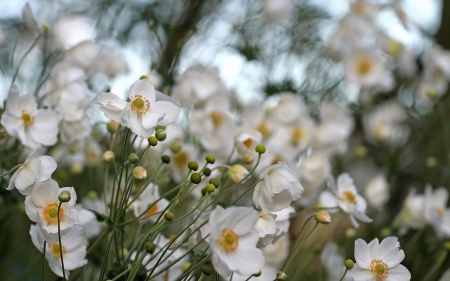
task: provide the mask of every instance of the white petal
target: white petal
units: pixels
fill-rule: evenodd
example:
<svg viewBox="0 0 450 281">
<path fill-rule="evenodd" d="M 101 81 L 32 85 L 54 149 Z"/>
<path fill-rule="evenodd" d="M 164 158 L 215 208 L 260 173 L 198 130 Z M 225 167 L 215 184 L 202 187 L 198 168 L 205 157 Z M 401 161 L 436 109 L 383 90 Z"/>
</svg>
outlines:
<svg viewBox="0 0 450 281">
<path fill-rule="evenodd" d="M 48 204 L 51 203 L 56 202 L 59 194 L 59 187 L 57 182 L 52 179 L 43 182 L 35 183 L 31 196 L 34 204 L 39 207 L 44 207 Z"/>
<path fill-rule="evenodd" d="M 58 126 L 58 119 L 57 115 L 54 111 L 50 110 L 41 110 L 43 109 L 37 111 L 35 115 L 35 121 L 33 125 L 29 127 L 31 137 L 37 142 L 47 146 L 55 144 L 57 142 Z"/>
<path fill-rule="evenodd" d="M 405 255 L 403 250 L 399 250 L 400 243 L 398 241 L 397 237 L 387 237 L 381 242 L 380 247 L 380 252 L 379 259 L 383 260 L 384 262 L 388 264 L 389 268 L 394 267 L 400 264 L 400 262 L 404 259 Z"/>
<path fill-rule="evenodd" d="M 22 109 L 26 109 L 30 111 L 32 113 L 36 111 L 37 107 L 36 99 L 33 93 L 28 93 L 26 94 L 21 96 L 20 99 L 20 106 Z"/>
<path fill-rule="evenodd" d="M 127 102 L 122 100 L 121 98 L 116 95 L 112 93 L 100 93 L 97 98 L 96 103 L 101 105 L 102 108 L 105 108 L 111 110 L 120 110 L 124 109 L 127 103 Z"/>
<path fill-rule="evenodd" d="M 372 281 L 372 276 L 370 271 L 366 269 L 361 269 L 358 264 L 357 262 L 352 269 L 347 272 L 353 277 L 354 281 Z"/>
<path fill-rule="evenodd" d="M 51 178 L 51 174 L 55 171 L 57 167 L 57 163 L 56 162 L 52 157 L 48 156 L 41 156 L 37 158 L 40 160 L 41 164 L 38 177 L 37 176 L 36 182 L 39 182 L 44 181 Z"/>
<path fill-rule="evenodd" d="M 389 276 L 383 281 L 407 281 L 411 280 L 411 275 L 408 269 L 402 265 L 400 264 L 392 268 L 389 268 Z"/>
<path fill-rule="evenodd" d="M 180 107 L 170 102 L 166 101 L 160 101 L 155 103 L 153 107 L 151 107 L 149 112 L 154 112 L 163 113 L 165 114 L 163 119 L 159 122 L 158 121 L 158 125 L 162 126 L 166 126 L 173 122 L 178 116 L 180 112 Z"/>
<path fill-rule="evenodd" d="M 23 190 L 34 183 L 37 176 L 39 172 L 40 165 L 40 161 L 36 159 L 34 159 L 25 164 L 25 165 L 19 172 L 16 178 L 14 183 L 17 189 Z"/>
<path fill-rule="evenodd" d="M 19 93 L 18 89 L 16 85 L 13 85 L 8 95 L 6 105 L 6 110 L 7 112 L 15 117 L 20 118 L 22 114 L 21 111 Z"/>
<path fill-rule="evenodd" d="M 150 79 L 141 79 L 133 84 L 130 89 L 129 92 L 129 97 L 131 97 L 137 95 L 141 95 L 142 97 L 147 99 L 150 103 L 150 105 L 154 104 L 156 97 L 155 89 L 151 83 Z"/>
<path fill-rule="evenodd" d="M 378 238 L 376 238 L 370 242 L 368 246 L 369 246 L 370 252 L 370 259 L 372 260 L 376 259 L 380 259 L 380 246 Z"/>
<path fill-rule="evenodd" d="M 41 144 L 38 144 L 38 147 L 30 153 L 25 162 L 25 163 L 30 160 L 38 157 L 43 154 L 43 149 Z"/>
<path fill-rule="evenodd" d="M 154 112 L 150 111 L 145 114 L 141 115 L 142 121 L 142 125 L 145 129 L 149 129 L 153 128 L 157 126 L 160 119 L 164 117 L 164 113 L 158 112 Z"/>
<path fill-rule="evenodd" d="M 365 241 L 361 239 L 357 239 L 355 242 L 355 259 L 357 264 L 363 269 L 368 269 L 370 265 L 371 261 L 371 259 L 369 247 Z"/>
</svg>

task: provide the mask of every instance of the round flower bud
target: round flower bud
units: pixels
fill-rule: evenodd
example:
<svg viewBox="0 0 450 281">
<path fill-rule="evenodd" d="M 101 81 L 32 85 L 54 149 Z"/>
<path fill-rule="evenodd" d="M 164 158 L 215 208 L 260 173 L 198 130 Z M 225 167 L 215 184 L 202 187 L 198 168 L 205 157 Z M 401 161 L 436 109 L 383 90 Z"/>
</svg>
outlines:
<svg viewBox="0 0 450 281">
<path fill-rule="evenodd" d="M 155 137 L 156 137 L 158 141 L 163 141 L 165 140 L 167 136 L 166 132 L 162 129 L 157 129 L 155 133 Z"/>
<path fill-rule="evenodd" d="M 392 232 L 390 228 L 385 227 L 385 228 L 382 229 L 380 234 L 381 234 L 382 237 L 386 237 L 391 236 Z"/>
<path fill-rule="evenodd" d="M 207 184 L 205 187 L 205 191 L 210 193 L 215 191 L 216 188 L 215 187 L 213 184 Z"/>
<path fill-rule="evenodd" d="M 351 259 L 347 259 L 344 263 L 344 265 L 345 265 L 347 269 L 352 269 L 354 267 L 354 263 Z"/>
<path fill-rule="evenodd" d="M 201 268 L 201 272 L 207 276 L 208 276 L 210 275 L 212 271 L 211 270 L 208 266 L 204 266 Z"/>
<path fill-rule="evenodd" d="M 249 172 L 246 168 L 239 164 L 235 164 L 229 169 L 227 174 L 229 178 L 230 179 L 234 182 L 236 183 L 242 181 L 249 173 Z"/>
<path fill-rule="evenodd" d="M 346 230 L 345 235 L 346 239 L 351 240 L 356 236 L 356 230 L 352 228 L 350 228 Z"/>
<path fill-rule="evenodd" d="M 146 169 L 141 166 L 138 166 L 133 169 L 133 177 L 138 180 L 142 180 L 146 178 L 147 178 L 147 173 Z"/>
<path fill-rule="evenodd" d="M 69 191 L 63 190 L 65 191 L 63 191 L 59 194 L 58 199 L 61 202 L 69 202 L 71 199 L 71 195 Z"/>
<path fill-rule="evenodd" d="M 205 158 L 208 163 L 210 164 L 214 164 L 215 162 L 215 157 L 213 155 L 209 154 L 205 157 Z"/>
<path fill-rule="evenodd" d="M 320 210 L 315 216 L 315 220 L 318 222 L 322 224 L 329 224 L 331 222 L 331 218 L 328 212 L 324 210 Z"/>
<path fill-rule="evenodd" d="M 110 163 L 114 161 L 115 157 L 115 155 L 113 151 L 109 150 L 108 150 L 106 151 L 105 151 L 102 157 L 103 161 L 106 163 Z"/>
<path fill-rule="evenodd" d="M 41 25 L 42 31 L 43 29 L 44 34 L 48 35 L 50 30 L 49 26 L 45 23 L 42 22 Z"/>
<path fill-rule="evenodd" d="M 128 160 L 131 164 L 135 164 L 138 163 L 139 159 L 139 158 L 135 153 L 131 153 L 128 158 Z"/>
<path fill-rule="evenodd" d="M 70 173 L 74 175 L 77 175 L 82 173 L 84 169 L 83 165 L 82 165 L 78 163 L 73 163 L 75 164 L 70 165 L 69 170 Z"/>
<path fill-rule="evenodd" d="M 191 182 L 195 184 L 197 184 L 201 182 L 201 175 L 198 173 L 193 173 L 190 178 Z"/>
<path fill-rule="evenodd" d="M 146 242 L 144 246 L 147 252 L 151 254 L 153 254 L 155 250 L 155 245 L 151 242 Z"/>
<path fill-rule="evenodd" d="M 282 271 L 278 271 L 276 275 L 276 279 L 274 280 L 279 281 L 285 281 L 287 280 L 287 276 L 286 273 L 285 273 Z"/>
<path fill-rule="evenodd" d="M 217 188 L 221 185 L 220 184 L 219 181 L 217 179 L 213 178 L 214 179 L 210 179 L 209 182 L 209 183 L 214 185 L 216 189 Z"/>
<path fill-rule="evenodd" d="M 201 189 L 202 196 L 205 196 L 207 193 L 206 189 L 204 188 Z"/>
<path fill-rule="evenodd" d="M 149 144 L 152 146 L 156 146 L 158 143 L 158 139 L 154 136 L 150 136 L 148 139 Z"/>
<path fill-rule="evenodd" d="M 172 221 L 174 218 L 174 214 L 171 212 L 166 212 L 164 216 L 167 221 Z"/>
<path fill-rule="evenodd" d="M 119 257 L 123 259 L 127 257 L 129 254 L 129 253 L 128 249 L 124 248 L 123 250 L 119 250 L 118 255 Z"/>
<path fill-rule="evenodd" d="M 119 125 L 120 124 L 114 121 L 110 121 L 107 125 L 107 131 L 111 134 L 115 134 L 117 132 Z"/>
<path fill-rule="evenodd" d="M 266 151 L 266 147 L 264 145 L 260 144 L 255 147 L 255 151 L 260 154 L 264 154 Z"/>
<path fill-rule="evenodd" d="M 208 177 L 209 176 L 211 175 L 211 169 L 207 168 L 206 166 L 203 171 L 203 174 Z"/>
<path fill-rule="evenodd" d="M 450 250 L 450 241 L 446 241 L 444 244 L 444 249 L 449 250 Z"/>
<path fill-rule="evenodd" d="M 140 76 L 140 80 L 147 79 L 149 78 L 145 75 L 141 75 L 143 76 Z"/>
<path fill-rule="evenodd" d="M 356 157 L 360 158 L 364 158 L 367 154 L 367 148 L 365 146 L 361 145 L 356 147 L 354 152 Z"/>
<path fill-rule="evenodd" d="M 250 164 L 252 163 L 254 159 L 252 155 L 248 154 L 245 154 L 243 157 L 243 162 L 246 164 Z"/>
<path fill-rule="evenodd" d="M 166 164 L 169 164 L 171 160 L 171 158 L 167 155 L 163 155 L 161 158 L 162 162 Z"/>
<path fill-rule="evenodd" d="M 191 170 L 196 171 L 198 170 L 198 163 L 194 161 L 190 161 L 188 164 L 188 168 Z"/>
<path fill-rule="evenodd" d="M 430 168 L 436 167 L 438 163 L 438 160 L 434 157 L 431 156 L 427 158 L 426 161 L 426 166 Z"/>
<path fill-rule="evenodd" d="M 261 272 L 260 270 L 258 273 L 254 273 L 252 276 L 256 277 L 260 277 L 262 273 Z"/>
<path fill-rule="evenodd" d="M 89 191 L 87 194 L 87 198 L 88 198 L 93 201 L 97 199 L 98 199 L 98 196 L 97 192 L 93 191 Z"/>
<path fill-rule="evenodd" d="M 183 263 L 181 266 L 182 271 L 185 272 L 191 268 L 192 264 L 189 262 L 185 262 L 187 263 Z"/>
<path fill-rule="evenodd" d="M 182 146 L 181 142 L 177 141 L 174 141 L 171 145 L 170 147 L 173 153 L 177 153 L 181 151 L 182 147 Z"/>
</svg>

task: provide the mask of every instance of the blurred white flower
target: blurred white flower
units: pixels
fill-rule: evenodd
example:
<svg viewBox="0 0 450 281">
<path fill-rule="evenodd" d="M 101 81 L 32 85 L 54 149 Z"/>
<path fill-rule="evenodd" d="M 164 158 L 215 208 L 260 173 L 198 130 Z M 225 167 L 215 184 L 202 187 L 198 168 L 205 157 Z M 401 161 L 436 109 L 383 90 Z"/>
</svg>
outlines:
<svg viewBox="0 0 450 281">
<path fill-rule="evenodd" d="M 77 204 L 75 207 L 78 213 L 78 221 L 80 226 L 81 226 L 85 236 L 88 239 L 95 237 L 100 234 L 101 230 L 101 226 L 99 222 L 98 222 L 95 214 L 89 210 L 86 209 L 81 206 L 83 205 Z"/>
<path fill-rule="evenodd" d="M 272 244 L 273 241 L 275 236 L 280 230 L 277 225 L 275 220 L 277 216 L 277 215 L 274 214 L 267 211 L 260 211 L 258 220 L 254 228 L 258 233 L 260 238 L 258 243 L 258 247 L 264 248 L 268 245 Z"/>
<path fill-rule="evenodd" d="M 42 31 L 41 30 L 36 20 L 34 15 L 28 2 L 27 2 L 22 9 L 23 21 L 25 22 L 23 22 L 25 29 L 30 31 L 34 33 L 38 33 Z"/>
<path fill-rule="evenodd" d="M 262 134 L 258 130 L 251 128 L 241 128 L 238 134 L 236 135 L 235 140 L 235 144 L 237 151 L 241 157 L 242 157 L 247 154 L 256 157 L 257 155 L 256 150 L 255 152 L 255 147 L 262 142 Z"/>
<path fill-rule="evenodd" d="M 350 4 L 351 12 L 361 17 L 366 18 L 370 18 L 374 16 L 378 12 L 380 8 L 379 5 L 373 3 L 365 0 L 355 0 L 357 1 L 352 1 Z"/>
<path fill-rule="evenodd" d="M 399 228 L 399 233 L 402 235 L 406 234 L 406 233 L 409 228 L 416 229 L 420 229 L 424 227 L 426 223 L 423 215 L 424 211 L 424 195 L 416 195 L 415 189 L 411 189 L 403 204 L 402 209 L 395 220 L 395 222 Z"/>
<path fill-rule="evenodd" d="M 437 236 L 446 238 L 450 237 L 450 209 L 446 207 L 449 195 L 447 189 L 443 187 L 440 187 L 433 190 L 432 186 L 428 184 L 426 187 L 424 197 L 424 210 L 423 215 L 426 222 L 433 226 Z"/>
<path fill-rule="evenodd" d="M 58 126 L 58 120 L 57 115 L 54 111 L 47 109 L 38 109 L 35 96 L 31 93 L 20 96 L 17 86 L 13 86 L 8 95 L 6 102 L 6 110 L 1 117 L 1 123 L 9 134 L 20 140 L 23 145 L 35 150 L 38 146 L 38 143 L 48 146 L 55 144 L 57 142 Z"/>
<path fill-rule="evenodd" d="M 168 206 L 169 202 L 166 198 L 161 198 L 159 191 L 159 187 L 155 184 L 151 183 L 146 186 L 144 191 L 140 195 L 132 205 L 135 217 L 138 217 L 144 214 L 143 219 L 138 222 L 144 223 L 148 223 L 148 221 L 154 222 L 156 219 L 155 215 L 158 215 Z M 149 207 L 153 204 L 154 204 L 150 209 Z M 157 202 L 155 201 L 160 200 Z"/>
<path fill-rule="evenodd" d="M 370 205 L 378 209 L 381 209 L 389 199 L 390 194 L 389 191 L 389 185 L 384 175 L 380 174 L 370 180 L 367 184 L 364 190 L 364 194 L 368 201 L 369 205 Z"/>
<path fill-rule="evenodd" d="M 379 280 L 408 281 L 411 279 L 411 275 L 407 268 L 399 263 L 404 259 L 405 255 L 403 250 L 399 250 L 400 244 L 398 241 L 397 237 L 386 237 L 380 244 L 377 237 L 368 244 L 364 240 L 360 239 L 355 241 L 355 258 L 356 262 L 353 268 L 349 272 L 355 281 L 361 281 L 378 279 Z"/>
<path fill-rule="evenodd" d="M 308 112 L 307 114 L 306 108 L 300 96 L 290 92 L 286 92 L 284 93 L 280 93 L 279 96 L 280 98 L 278 102 L 270 111 L 270 118 L 278 124 L 287 125 L 293 124 L 300 119 L 304 119 L 304 118 L 308 117 Z"/>
<path fill-rule="evenodd" d="M 287 166 L 285 163 L 282 162 L 275 165 L 270 166 L 263 171 L 259 177 L 263 180 L 256 185 L 253 195 L 253 202 L 258 209 L 266 210 L 276 212 L 288 207 L 292 201 L 299 199 L 302 194 L 304 189 L 297 178 Z"/>
<path fill-rule="evenodd" d="M 20 193 L 24 195 L 30 195 L 32 186 L 36 182 L 40 182 L 45 181 L 51 178 L 51 174 L 56 170 L 57 165 L 55 160 L 51 156 L 42 155 L 43 151 L 42 145 L 38 143 L 38 147 L 33 151 L 29 155 L 22 167 L 19 168 L 12 176 L 9 183 L 7 190 L 12 190 L 14 187 L 17 188 Z"/>
<path fill-rule="evenodd" d="M 326 270 L 328 276 L 327 280 L 331 281 L 335 281 L 340 280 L 345 270 L 344 257 L 338 253 L 338 245 L 334 242 L 328 241 L 322 251 L 320 257 L 323 264 Z M 348 281 L 353 281 L 353 278 L 347 273 L 343 280 Z"/>
<path fill-rule="evenodd" d="M 209 239 L 212 256 L 212 262 L 215 269 L 223 278 L 228 279 L 233 272 L 243 275 L 249 276 L 260 271 L 264 264 L 264 257 L 262 251 L 256 247 L 259 239 L 259 235 L 254 229 L 258 219 L 258 212 L 252 208 L 246 207 L 230 207 L 224 210 L 221 206 L 217 206 L 215 210 L 212 212 L 209 220 L 211 232 Z"/>
<path fill-rule="evenodd" d="M 64 50 L 69 49 L 84 41 L 96 39 L 95 38 L 96 33 L 94 29 L 95 25 L 89 18 L 81 16 L 73 15 L 68 16 L 64 16 L 58 19 L 51 30 L 55 46 Z"/>
<path fill-rule="evenodd" d="M 372 87 L 380 85 L 387 80 L 385 63 L 380 57 L 374 54 L 370 51 L 360 51 L 350 54 L 348 54 L 345 60 L 346 72 L 346 76 L 348 81 L 357 85 L 361 87 Z"/>
<path fill-rule="evenodd" d="M 265 0 L 264 5 L 263 13 L 265 21 L 269 23 L 274 23 L 285 24 L 289 22 L 295 10 L 295 6 L 292 0 Z"/>
</svg>

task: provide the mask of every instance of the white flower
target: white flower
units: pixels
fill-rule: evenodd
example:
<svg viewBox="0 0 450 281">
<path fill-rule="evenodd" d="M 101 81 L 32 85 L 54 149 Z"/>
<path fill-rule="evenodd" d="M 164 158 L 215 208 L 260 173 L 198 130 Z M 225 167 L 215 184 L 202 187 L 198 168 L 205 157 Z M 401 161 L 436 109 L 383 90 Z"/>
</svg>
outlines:
<svg viewBox="0 0 450 281">
<path fill-rule="evenodd" d="M 436 234 L 440 237 L 450 237 L 450 209 L 446 208 L 449 195 L 447 189 L 443 187 L 436 188 L 434 191 L 429 183 L 426 187 L 424 197 L 424 211 L 423 213 L 425 221 L 434 227 Z"/>
<path fill-rule="evenodd" d="M 290 170 L 285 163 L 282 162 L 275 165 L 273 165 L 267 168 L 261 173 L 260 178 L 264 180 L 260 182 L 256 185 L 253 195 L 253 201 L 257 208 L 274 212 L 288 207 L 292 201 L 299 199 L 304 190 L 298 179 Z"/>
<path fill-rule="evenodd" d="M 60 252 L 60 247 L 62 247 L 64 266 L 66 278 L 69 279 L 69 271 L 83 266 L 88 263 L 85 258 L 87 251 L 87 246 L 88 242 L 86 237 L 85 237 L 81 226 L 75 226 L 71 231 L 61 237 L 61 245 L 57 242 L 51 242 L 47 241 L 45 252 L 45 256 L 49 263 L 51 270 L 57 275 L 61 277 L 63 276 L 62 267 L 60 260 L 61 257 Z M 38 225 L 32 225 L 30 228 L 30 233 L 32 241 L 39 251 L 42 252 L 44 247 L 44 240 Z"/>
<path fill-rule="evenodd" d="M 82 228 L 84 232 L 85 238 L 90 239 L 100 234 L 101 230 L 101 226 L 97 220 L 96 216 L 93 212 L 83 208 L 79 203 L 75 207 L 78 213 L 78 217 L 79 225 L 83 227 Z"/>
<path fill-rule="evenodd" d="M 24 22 L 23 22 L 25 29 L 26 29 L 34 33 L 39 33 L 41 30 L 35 18 L 30 6 L 28 2 L 27 2 L 22 9 L 22 13 Z"/>
<path fill-rule="evenodd" d="M 378 209 L 382 208 L 389 199 L 390 194 L 389 193 L 389 185 L 384 175 L 380 174 L 371 179 L 367 184 L 364 191 L 365 196 L 367 199 L 369 204 Z"/>
<path fill-rule="evenodd" d="M 165 209 L 169 203 L 168 199 L 163 198 L 159 200 L 161 197 L 159 191 L 159 187 L 151 182 L 146 188 L 140 195 L 133 204 L 133 210 L 136 217 L 140 216 L 145 213 L 145 214 L 142 218 L 149 218 L 147 219 L 140 220 L 140 222 L 145 223 L 149 220 L 153 222 L 156 220 L 155 214 L 156 216 Z M 153 204 L 155 204 L 151 208 L 147 208 Z M 157 202 L 155 201 L 160 200 Z"/>
<path fill-rule="evenodd" d="M 295 209 L 291 206 L 274 213 L 276 217 L 275 221 L 279 230 L 274 239 L 274 243 L 277 241 L 287 233 L 288 233 L 290 225 L 290 218 L 289 218 L 291 214 L 295 213 Z"/>
<path fill-rule="evenodd" d="M 37 222 L 41 221 L 43 230 L 49 234 L 58 233 L 58 206 L 60 202 L 58 198 L 59 194 L 63 191 L 68 191 L 71 195 L 71 200 L 68 202 L 61 205 L 59 216 L 61 233 L 65 234 L 76 224 L 78 223 L 78 213 L 75 208 L 75 204 L 77 199 L 75 191 L 73 187 L 69 187 L 59 188 L 57 182 L 51 179 L 43 182 L 35 183 L 32 190 L 31 194 L 25 198 L 25 210 L 30 220 Z"/>
<path fill-rule="evenodd" d="M 258 213 L 253 208 L 243 207 L 230 207 L 224 210 L 220 205 L 211 214 L 209 224 L 210 222 L 211 233 L 209 239 L 213 265 L 215 269 L 223 278 L 228 279 L 232 272 L 247 276 L 259 272 L 264 264 L 264 257 L 262 251 L 256 247 L 259 239 L 258 233 L 253 229 L 258 219 Z"/>
<path fill-rule="evenodd" d="M 345 270 L 344 261 L 344 257 L 338 253 L 338 244 L 329 241 L 325 246 L 320 256 L 322 263 L 323 263 L 329 277 L 328 280 L 331 281 L 335 281 L 340 280 Z M 344 278 L 345 281 L 353 281 L 352 277 L 348 273 Z"/>
<path fill-rule="evenodd" d="M 104 112 L 105 116 L 110 119 L 130 128 L 133 132 L 139 136 L 146 138 L 150 137 L 153 133 L 156 126 L 166 126 L 173 122 L 178 116 L 180 109 L 171 98 L 160 93 L 156 93 L 154 88 L 149 79 L 143 79 L 134 83 L 130 89 L 128 102 L 123 101 L 117 96 L 111 93 L 103 93 L 98 96 L 97 103 L 101 106 L 100 110 Z"/>
<path fill-rule="evenodd" d="M 320 196 L 320 202 L 322 206 L 327 207 L 335 207 L 339 206 L 344 212 L 349 214 L 350 219 L 355 228 L 359 227 L 359 223 L 355 219 L 365 222 L 369 223 L 373 221 L 365 214 L 367 206 L 366 200 L 361 196 L 359 195 L 351 177 L 346 173 L 340 175 L 337 181 L 337 187 L 335 184 L 333 179 L 330 179 L 329 183 L 329 187 L 333 193 L 326 191 L 322 192 Z"/>
<path fill-rule="evenodd" d="M 22 167 L 21 167 L 14 173 L 9 181 L 8 190 L 12 190 L 14 187 L 17 188 L 20 193 L 24 195 L 30 195 L 32 185 L 36 182 L 40 182 L 45 181 L 51 178 L 51 174 L 55 171 L 57 166 L 56 161 L 52 157 L 48 156 L 42 155 L 43 151 L 42 145 L 38 143 L 38 147 L 33 151 L 29 155 Z"/>
<path fill-rule="evenodd" d="M 23 145 L 36 150 L 38 143 L 48 146 L 55 144 L 57 141 L 58 127 L 58 119 L 56 113 L 51 110 L 43 109 L 37 109 L 36 99 L 32 93 L 20 96 L 19 92 L 16 86 L 13 86 L 7 97 L 6 110 L 2 115 L 1 119 L 1 123 L 5 128 L 9 134 L 19 139 Z"/>
<path fill-rule="evenodd" d="M 84 41 L 94 39 L 96 34 L 94 28 L 95 24 L 91 22 L 89 18 L 81 16 L 75 16 L 65 16 L 60 18 L 54 25 L 52 29 L 52 33 L 55 46 L 59 47 L 63 50 L 69 49 Z"/>
<path fill-rule="evenodd" d="M 305 106 L 301 98 L 297 95 L 293 93 L 289 92 L 279 94 L 280 99 L 277 104 L 270 112 L 273 119 L 278 123 L 284 125 L 288 125 L 293 124 L 299 120 L 299 119 L 303 119 L 308 116 Z"/>
<path fill-rule="evenodd" d="M 242 157 L 247 154 L 248 154 L 255 157 L 256 156 L 255 147 L 262 142 L 262 135 L 258 130 L 251 128 L 247 128 L 245 129 L 241 129 L 239 133 L 236 135 L 235 140 L 235 145 L 240 156 Z"/>
<path fill-rule="evenodd" d="M 380 244 L 377 238 L 368 244 L 364 240 L 360 239 L 355 241 L 355 258 L 356 262 L 353 268 L 349 272 L 355 281 L 378 280 L 407 281 L 411 280 L 411 275 L 407 268 L 399 263 L 404 259 L 405 255 L 403 250 L 399 250 L 400 244 L 398 241 L 397 237 L 387 237 Z"/>
<path fill-rule="evenodd" d="M 381 58 L 369 51 L 360 51 L 352 54 L 348 54 L 345 60 L 346 72 L 346 76 L 348 81 L 354 83 L 359 86 L 364 87 L 371 87 L 375 86 L 380 85 L 386 80 L 386 72 L 385 65 Z"/>
<path fill-rule="evenodd" d="M 277 216 L 277 215 L 274 214 L 267 211 L 260 211 L 259 217 L 254 229 L 258 232 L 260 240 L 259 239 L 258 246 L 261 247 L 265 247 L 269 245 L 273 242 L 275 236 L 280 230 L 275 220 Z"/>
<path fill-rule="evenodd" d="M 399 226 L 399 231 L 401 234 L 405 234 L 409 228 L 416 229 L 420 229 L 424 227 L 426 223 L 424 217 L 424 195 L 416 195 L 415 189 L 411 189 L 403 204 L 402 209 L 395 221 Z"/>
<path fill-rule="evenodd" d="M 450 281 L 450 268 L 448 269 L 447 269 L 439 280 L 440 281 Z"/>
<path fill-rule="evenodd" d="M 264 12 L 264 19 L 269 23 L 274 23 L 285 24 L 289 22 L 295 9 L 295 6 L 292 0 L 265 0 L 263 14 Z"/>
</svg>

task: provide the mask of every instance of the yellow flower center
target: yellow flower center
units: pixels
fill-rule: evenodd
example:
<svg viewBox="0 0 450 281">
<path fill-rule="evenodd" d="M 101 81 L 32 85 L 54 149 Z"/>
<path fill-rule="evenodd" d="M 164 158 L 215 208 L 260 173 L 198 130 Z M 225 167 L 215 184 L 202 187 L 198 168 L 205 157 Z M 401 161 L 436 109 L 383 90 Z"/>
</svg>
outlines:
<svg viewBox="0 0 450 281">
<path fill-rule="evenodd" d="M 387 139 L 388 127 L 385 123 L 380 123 L 376 125 L 374 129 L 374 136 L 377 141 L 383 141 Z"/>
<path fill-rule="evenodd" d="M 188 156 L 186 152 L 181 152 L 174 154 L 174 156 L 173 156 L 175 164 L 179 167 L 186 167 L 188 163 Z"/>
<path fill-rule="evenodd" d="M 134 113 L 142 115 L 148 112 L 150 108 L 150 102 L 145 98 L 144 98 L 140 95 L 136 95 L 131 97 L 130 96 L 131 108 Z"/>
<path fill-rule="evenodd" d="M 214 111 L 210 113 L 210 116 L 213 122 L 214 126 L 215 129 L 219 128 L 223 122 L 223 116 L 220 112 L 216 111 Z"/>
<path fill-rule="evenodd" d="M 252 147 L 253 140 L 251 139 L 247 139 L 247 140 L 243 142 L 245 146 L 249 149 Z"/>
<path fill-rule="evenodd" d="M 372 68 L 372 63 L 370 59 L 366 57 L 361 57 L 358 62 L 357 69 L 359 74 L 363 76 L 368 74 L 371 72 Z"/>
<path fill-rule="evenodd" d="M 349 191 L 345 191 L 344 190 L 343 195 L 347 201 L 351 203 L 352 204 L 357 204 L 355 193 L 354 195 L 353 193 Z"/>
<path fill-rule="evenodd" d="M 221 237 L 220 246 L 228 252 L 232 252 L 236 250 L 238 246 L 239 241 L 239 237 L 237 235 L 233 230 L 226 228 L 222 230 Z"/>
<path fill-rule="evenodd" d="M 43 212 L 44 216 L 47 222 L 51 223 L 51 224 L 59 222 L 58 221 L 58 204 L 56 203 L 50 203 L 52 204 L 47 204 Z M 63 216 L 64 212 L 64 211 L 61 207 L 59 214 L 59 219 L 61 220 Z"/>
<path fill-rule="evenodd" d="M 60 259 L 61 257 L 60 252 L 60 248 L 59 243 L 56 243 L 52 245 L 48 245 L 48 250 L 56 259 Z M 66 249 L 64 245 L 62 247 L 62 252 L 64 256 L 66 253 Z"/>
<path fill-rule="evenodd" d="M 377 281 L 382 281 L 386 279 L 389 275 L 389 269 L 388 265 L 381 260 L 375 259 L 376 260 L 372 260 L 372 261 L 369 268 L 370 268 L 371 274 L 375 275 L 375 276 L 377 279 Z"/>
<path fill-rule="evenodd" d="M 158 209 L 158 205 L 157 207 L 158 204 L 157 203 L 153 205 L 146 213 L 146 215 L 150 216 L 156 213 Z"/>
<path fill-rule="evenodd" d="M 25 126 L 30 126 L 34 124 L 35 118 L 35 117 L 30 114 L 27 110 L 22 110 L 22 114 L 21 118 Z"/>
<path fill-rule="evenodd" d="M 442 218 L 444 217 L 445 213 L 444 209 L 440 206 L 437 206 L 435 207 L 439 217 Z"/>
<path fill-rule="evenodd" d="M 271 128 L 267 122 L 263 122 L 259 124 L 256 129 L 262 134 L 263 138 L 267 138 L 270 134 L 271 132 Z"/>
<path fill-rule="evenodd" d="M 365 8 L 364 4 L 360 2 L 355 2 L 357 3 L 352 3 L 351 8 L 352 6 L 352 8 L 356 13 L 360 15 L 364 15 L 365 13 Z"/>
<path fill-rule="evenodd" d="M 302 128 L 294 128 L 291 133 L 291 137 L 290 141 L 294 146 L 299 145 L 302 140 L 304 136 L 304 130 L 303 132 Z"/>
</svg>

